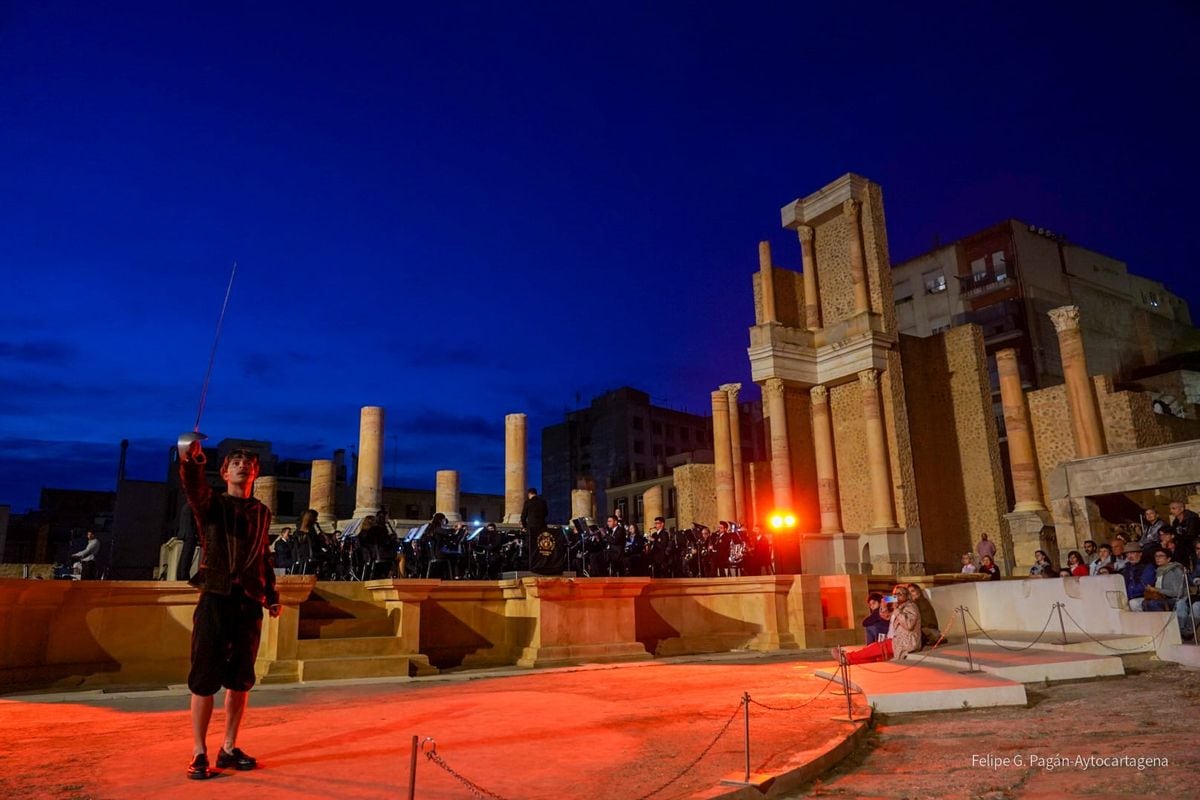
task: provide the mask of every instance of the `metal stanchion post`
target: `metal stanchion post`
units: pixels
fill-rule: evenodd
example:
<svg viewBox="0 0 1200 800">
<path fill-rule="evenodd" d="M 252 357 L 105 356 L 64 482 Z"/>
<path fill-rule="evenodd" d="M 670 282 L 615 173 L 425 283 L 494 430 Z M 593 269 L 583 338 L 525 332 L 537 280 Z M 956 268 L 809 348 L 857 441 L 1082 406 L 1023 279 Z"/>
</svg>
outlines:
<svg viewBox="0 0 1200 800">
<path fill-rule="evenodd" d="M 960 612 L 967 652 L 969 669 L 964 671 L 960 670 L 960 674 L 968 674 L 982 672 L 982 670 L 974 668 L 973 657 L 970 644 L 970 639 L 966 624 L 966 608 L 964 604 L 955 609 Z"/>
<path fill-rule="evenodd" d="M 849 686 L 850 680 L 849 661 L 843 656 L 841 668 L 842 672 L 844 691 L 847 704 L 847 716 L 848 720 L 853 721 L 853 714 L 851 692 Z"/>
<path fill-rule="evenodd" d="M 410 774 L 408 796 L 408 800 L 415 800 L 415 789 L 417 760 L 419 737 L 415 734 L 412 739 L 410 762 Z"/>
<path fill-rule="evenodd" d="M 749 711 L 751 698 L 748 692 L 744 692 L 742 702 L 744 709 L 744 734 L 745 738 L 744 745 L 744 773 L 740 775 L 736 773 L 721 779 L 720 783 L 724 785 L 745 786 L 752 786 L 765 793 L 774 782 L 775 777 L 768 774 L 762 774 L 752 775 L 750 763 L 750 748 Z"/>
<path fill-rule="evenodd" d="M 1054 605 L 1057 611 L 1060 624 L 1061 636 L 1061 644 L 1065 645 L 1069 643 L 1067 637 L 1065 630 L 1065 625 L 1063 619 L 1062 610 L 1065 604 L 1061 602 L 1056 602 Z"/>
</svg>

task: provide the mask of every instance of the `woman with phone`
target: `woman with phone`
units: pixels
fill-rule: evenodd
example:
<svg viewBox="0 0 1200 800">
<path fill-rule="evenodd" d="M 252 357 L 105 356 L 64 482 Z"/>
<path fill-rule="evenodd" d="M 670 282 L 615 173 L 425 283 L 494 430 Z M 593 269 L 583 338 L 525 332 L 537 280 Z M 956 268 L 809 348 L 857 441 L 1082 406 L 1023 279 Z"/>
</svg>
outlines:
<svg viewBox="0 0 1200 800">
<path fill-rule="evenodd" d="M 833 648 L 832 654 L 839 663 L 859 664 L 891 660 L 901 660 L 909 653 L 919 651 L 921 647 L 921 616 L 916 604 L 911 602 L 907 584 L 896 584 L 892 594 L 883 597 L 885 610 L 890 610 L 889 630 L 886 638 L 855 651 L 844 651 L 840 646 Z"/>
</svg>

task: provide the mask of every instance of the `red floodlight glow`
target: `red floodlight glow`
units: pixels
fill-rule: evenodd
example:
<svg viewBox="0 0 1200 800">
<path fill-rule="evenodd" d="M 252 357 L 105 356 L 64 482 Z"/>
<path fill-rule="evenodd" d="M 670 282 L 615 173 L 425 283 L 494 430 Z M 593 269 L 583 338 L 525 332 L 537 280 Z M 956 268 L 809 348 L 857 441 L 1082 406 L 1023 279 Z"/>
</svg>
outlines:
<svg viewBox="0 0 1200 800">
<path fill-rule="evenodd" d="M 769 519 L 769 523 L 772 528 L 778 530 L 795 527 L 796 523 L 796 518 L 792 513 L 775 512 Z"/>
</svg>

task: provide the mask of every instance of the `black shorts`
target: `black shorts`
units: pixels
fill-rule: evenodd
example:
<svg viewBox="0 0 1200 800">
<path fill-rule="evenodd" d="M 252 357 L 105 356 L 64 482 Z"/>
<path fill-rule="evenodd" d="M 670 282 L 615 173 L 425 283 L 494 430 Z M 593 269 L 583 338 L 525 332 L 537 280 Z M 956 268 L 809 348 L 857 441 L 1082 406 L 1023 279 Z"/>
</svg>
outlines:
<svg viewBox="0 0 1200 800">
<path fill-rule="evenodd" d="M 263 608 L 235 586 L 229 596 L 206 592 L 202 593 L 194 613 L 191 646 L 191 668 L 188 679 L 189 688 L 195 695 L 212 696 L 222 687 L 238 691 L 248 691 L 256 683 L 255 666 L 260 640 Z"/>
</svg>

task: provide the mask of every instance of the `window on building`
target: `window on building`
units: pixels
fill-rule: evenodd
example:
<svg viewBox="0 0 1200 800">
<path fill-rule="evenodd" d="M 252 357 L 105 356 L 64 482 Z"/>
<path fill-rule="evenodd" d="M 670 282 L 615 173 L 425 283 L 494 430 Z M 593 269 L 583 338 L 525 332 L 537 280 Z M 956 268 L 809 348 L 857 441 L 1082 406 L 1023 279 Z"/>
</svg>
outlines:
<svg viewBox="0 0 1200 800">
<path fill-rule="evenodd" d="M 912 286 L 908 280 L 898 282 L 894 286 L 894 298 L 896 303 L 908 302 L 912 300 Z"/>
<path fill-rule="evenodd" d="M 652 424 L 652 432 L 657 435 L 661 435 L 663 432 L 663 424 L 655 420 Z"/>
<path fill-rule="evenodd" d="M 669 439 L 675 439 L 675 426 L 670 424 L 666 425 L 666 437 Z"/>
<path fill-rule="evenodd" d="M 1006 256 L 1003 251 L 997 251 L 992 254 L 992 262 L 993 272 L 997 281 L 1002 281 L 1007 279 L 1008 275 Z"/>
<path fill-rule="evenodd" d="M 972 279 L 977 283 L 981 282 L 986 278 L 987 270 L 986 259 L 982 257 L 971 262 Z"/>
<path fill-rule="evenodd" d="M 620 509 L 622 514 L 622 518 L 628 521 L 628 499 L 623 497 L 616 499 L 613 504 L 613 509 Z"/>
<path fill-rule="evenodd" d="M 591 439 L 590 435 L 585 434 L 581 435 L 579 441 L 580 447 L 588 447 L 591 443 Z"/>
<path fill-rule="evenodd" d="M 671 517 L 676 516 L 676 504 L 677 498 L 676 489 L 673 487 L 669 489 L 667 497 L 667 503 L 666 516 Z"/>
<path fill-rule="evenodd" d="M 923 278 L 926 294 L 936 294 L 946 290 L 946 279 L 944 273 L 940 270 L 933 270 L 923 274 Z"/>
<path fill-rule="evenodd" d="M 636 495 L 635 504 L 635 520 L 643 520 L 644 514 L 644 502 L 643 495 Z"/>
<path fill-rule="evenodd" d="M 657 458 L 663 457 L 664 451 L 663 445 L 655 444 L 653 447 L 653 455 Z"/>
<path fill-rule="evenodd" d="M 644 429 L 644 420 L 639 417 L 632 417 L 632 426 L 633 430 L 640 431 Z"/>
<path fill-rule="evenodd" d="M 405 509 L 405 518 L 411 520 L 420 519 L 420 512 L 418 504 L 406 504 Z"/>
<path fill-rule="evenodd" d="M 636 454 L 644 454 L 644 443 L 640 440 L 635 440 L 633 443 L 633 452 Z"/>
</svg>

